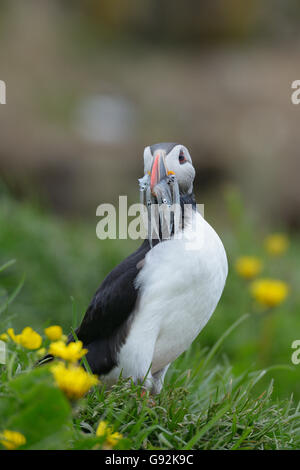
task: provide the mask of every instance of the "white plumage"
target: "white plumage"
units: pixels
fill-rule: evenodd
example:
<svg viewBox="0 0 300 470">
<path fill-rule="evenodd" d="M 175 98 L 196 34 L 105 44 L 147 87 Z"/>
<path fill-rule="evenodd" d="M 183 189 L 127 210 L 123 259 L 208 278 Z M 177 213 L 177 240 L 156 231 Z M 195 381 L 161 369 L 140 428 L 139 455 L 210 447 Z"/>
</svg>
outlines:
<svg viewBox="0 0 300 470">
<path fill-rule="evenodd" d="M 225 285 L 228 269 L 226 254 L 222 242 L 214 230 L 199 213 L 196 213 L 196 231 L 192 229 L 191 221 L 185 220 L 185 227 L 182 239 L 171 239 L 155 246 L 146 256 L 144 265 L 136 280 L 136 284 L 140 291 L 139 298 L 132 318 L 132 322 L 128 336 L 118 355 L 118 365 L 103 379 L 108 383 L 115 382 L 121 373 L 125 377 L 132 377 L 133 381 L 143 380 L 148 371 L 146 386 L 156 393 L 160 391 L 165 373 L 170 363 L 186 350 L 204 327 L 213 313 L 218 303 Z"/>
</svg>

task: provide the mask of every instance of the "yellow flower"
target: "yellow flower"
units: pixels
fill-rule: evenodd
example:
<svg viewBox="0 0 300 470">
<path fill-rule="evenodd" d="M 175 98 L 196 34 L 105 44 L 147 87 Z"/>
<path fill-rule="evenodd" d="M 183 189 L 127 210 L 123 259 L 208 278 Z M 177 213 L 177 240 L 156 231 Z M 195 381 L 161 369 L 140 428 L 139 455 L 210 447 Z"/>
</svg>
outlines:
<svg viewBox="0 0 300 470">
<path fill-rule="evenodd" d="M 7 342 L 9 339 L 9 337 L 7 333 L 4 333 L 0 335 L 0 340 L 5 341 L 3 342 Z"/>
<path fill-rule="evenodd" d="M 83 368 L 79 366 L 70 365 L 67 367 L 62 363 L 58 363 L 51 367 L 51 370 L 55 379 L 56 383 L 63 392 L 71 399 L 78 399 L 85 395 L 89 390 L 92 386 L 96 385 L 99 381 L 97 376 L 89 374 Z"/>
<path fill-rule="evenodd" d="M 82 348 L 83 344 L 81 341 L 72 342 L 67 345 L 62 341 L 58 341 L 50 344 L 49 353 L 55 356 L 71 362 L 75 362 L 82 358 L 86 354 L 88 350 Z"/>
<path fill-rule="evenodd" d="M 39 349 L 42 343 L 42 337 L 30 327 L 25 327 L 22 332 L 21 334 L 15 335 L 13 328 L 9 328 L 7 331 L 9 337 L 17 344 L 19 344 L 28 349 Z"/>
<path fill-rule="evenodd" d="M 25 327 L 22 332 L 19 336 L 19 343 L 24 347 L 28 349 L 39 349 L 42 343 L 42 337 L 30 327 Z"/>
<path fill-rule="evenodd" d="M 244 256 L 239 258 L 238 259 L 235 266 L 237 273 L 242 277 L 246 279 L 252 279 L 260 273 L 262 269 L 262 263 L 260 259 L 256 257 L 248 256 Z"/>
<path fill-rule="evenodd" d="M 289 241 L 287 237 L 283 234 L 278 233 L 278 234 L 269 235 L 265 240 L 264 245 L 265 243 L 265 248 L 266 250 L 270 255 L 277 256 L 281 255 L 287 251 L 289 245 Z"/>
<path fill-rule="evenodd" d="M 101 421 L 98 426 L 96 431 L 96 435 L 99 437 L 105 436 L 107 444 L 108 444 L 113 447 L 123 438 L 122 434 L 121 434 L 117 432 L 113 432 L 112 428 L 108 424 L 106 421 Z"/>
<path fill-rule="evenodd" d="M 107 436 L 107 440 L 108 444 L 114 447 L 123 437 L 122 434 L 118 433 L 119 432 L 115 432 Z"/>
<path fill-rule="evenodd" d="M 101 437 L 107 434 L 110 428 L 109 427 L 106 421 L 100 421 L 100 423 L 98 425 L 96 432 L 96 436 Z"/>
<path fill-rule="evenodd" d="M 251 287 L 251 291 L 253 296 L 259 304 L 265 307 L 274 307 L 278 305 L 284 301 L 288 294 L 289 290 L 287 284 L 283 282 L 278 280 L 266 279 L 262 279 L 254 282 Z"/>
<path fill-rule="evenodd" d="M 16 431 L 4 430 L 0 435 L 0 441 L 3 446 L 10 450 L 14 450 L 23 445 L 26 443 L 26 439 L 24 435 Z"/>
<path fill-rule="evenodd" d="M 61 327 L 62 326 L 54 325 L 44 329 L 44 331 L 47 337 L 52 341 L 56 341 L 62 338 L 63 332 L 63 331 Z"/>
</svg>

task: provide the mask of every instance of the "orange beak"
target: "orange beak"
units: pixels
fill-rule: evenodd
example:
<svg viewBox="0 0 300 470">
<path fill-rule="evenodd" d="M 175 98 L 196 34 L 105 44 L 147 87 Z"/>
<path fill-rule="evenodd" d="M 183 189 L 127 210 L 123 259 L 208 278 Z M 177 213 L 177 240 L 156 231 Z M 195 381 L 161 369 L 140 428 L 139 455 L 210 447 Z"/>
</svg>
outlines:
<svg viewBox="0 0 300 470">
<path fill-rule="evenodd" d="M 152 167 L 151 176 L 150 186 L 152 194 L 155 196 L 156 195 L 154 191 L 155 186 L 164 178 L 168 175 L 168 172 L 165 161 L 165 152 L 161 150 L 160 150 L 156 153 L 154 162 Z"/>
</svg>

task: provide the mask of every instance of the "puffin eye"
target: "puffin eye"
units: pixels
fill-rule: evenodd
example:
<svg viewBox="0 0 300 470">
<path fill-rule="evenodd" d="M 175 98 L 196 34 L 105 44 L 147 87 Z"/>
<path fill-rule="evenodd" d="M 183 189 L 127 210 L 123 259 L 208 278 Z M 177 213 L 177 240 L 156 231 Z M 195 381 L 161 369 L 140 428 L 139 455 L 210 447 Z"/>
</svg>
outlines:
<svg viewBox="0 0 300 470">
<path fill-rule="evenodd" d="M 187 161 L 183 151 L 181 150 L 179 154 L 179 160 L 180 164 L 182 164 L 186 162 Z"/>
</svg>

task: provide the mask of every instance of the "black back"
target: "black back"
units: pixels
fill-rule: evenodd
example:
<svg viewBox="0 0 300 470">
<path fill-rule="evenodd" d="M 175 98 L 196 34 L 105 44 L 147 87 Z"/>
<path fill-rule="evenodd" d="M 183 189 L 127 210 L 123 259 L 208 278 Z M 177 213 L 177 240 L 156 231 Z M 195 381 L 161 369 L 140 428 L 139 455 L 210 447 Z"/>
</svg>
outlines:
<svg viewBox="0 0 300 470">
<path fill-rule="evenodd" d="M 88 352 L 86 357 L 92 372 L 99 375 L 107 373 L 117 364 L 117 355 L 127 336 L 136 302 L 138 297 L 138 291 L 135 285 L 135 280 L 140 269 L 139 265 L 143 260 L 148 252 L 151 248 L 148 240 L 145 240 L 139 249 L 131 255 L 115 268 L 105 279 L 94 296 L 81 324 L 76 331 L 78 339 L 82 341 Z M 158 241 L 153 241 L 154 246 Z M 73 340 L 70 336 L 69 341 Z"/>
</svg>

